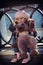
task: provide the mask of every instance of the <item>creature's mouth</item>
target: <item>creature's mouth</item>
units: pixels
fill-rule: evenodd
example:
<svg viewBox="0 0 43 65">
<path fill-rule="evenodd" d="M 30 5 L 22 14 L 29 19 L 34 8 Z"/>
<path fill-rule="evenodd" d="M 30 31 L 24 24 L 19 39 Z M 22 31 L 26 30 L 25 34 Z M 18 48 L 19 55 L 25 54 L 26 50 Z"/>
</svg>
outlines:
<svg viewBox="0 0 43 65">
<path fill-rule="evenodd" d="M 19 32 L 25 31 L 24 30 L 24 28 L 22 27 L 20 27 L 18 28 Z"/>
</svg>

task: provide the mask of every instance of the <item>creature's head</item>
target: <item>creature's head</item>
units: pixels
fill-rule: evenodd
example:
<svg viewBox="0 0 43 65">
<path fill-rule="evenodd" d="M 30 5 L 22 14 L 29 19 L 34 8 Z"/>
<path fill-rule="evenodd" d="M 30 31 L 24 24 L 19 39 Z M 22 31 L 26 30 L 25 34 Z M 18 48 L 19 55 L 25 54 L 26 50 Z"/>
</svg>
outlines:
<svg viewBox="0 0 43 65">
<path fill-rule="evenodd" d="M 29 30 L 28 29 L 28 25 L 25 23 L 20 23 L 16 25 L 16 31 L 21 32 Z"/>
</svg>

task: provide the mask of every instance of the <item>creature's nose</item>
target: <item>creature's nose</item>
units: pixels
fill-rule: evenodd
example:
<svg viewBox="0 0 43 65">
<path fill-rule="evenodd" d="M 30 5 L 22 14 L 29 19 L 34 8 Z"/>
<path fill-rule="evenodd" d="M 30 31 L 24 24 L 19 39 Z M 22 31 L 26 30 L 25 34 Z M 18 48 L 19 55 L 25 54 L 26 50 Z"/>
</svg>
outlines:
<svg viewBox="0 0 43 65">
<path fill-rule="evenodd" d="M 17 20 L 16 22 L 15 20 L 16 26 L 18 24 Z"/>
</svg>

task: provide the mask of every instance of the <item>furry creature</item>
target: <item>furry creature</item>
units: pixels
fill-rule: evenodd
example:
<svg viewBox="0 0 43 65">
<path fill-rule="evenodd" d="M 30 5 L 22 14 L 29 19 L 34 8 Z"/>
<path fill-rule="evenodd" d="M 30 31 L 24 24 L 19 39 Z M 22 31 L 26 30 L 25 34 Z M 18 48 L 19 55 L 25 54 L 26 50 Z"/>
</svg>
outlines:
<svg viewBox="0 0 43 65">
<path fill-rule="evenodd" d="M 31 37 L 28 33 L 28 29 L 29 29 L 27 25 L 28 24 L 22 23 L 18 23 L 20 24 L 17 24 L 16 28 L 16 32 L 20 34 L 19 35 L 17 41 L 17 45 L 19 49 L 19 50 L 22 54 L 22 50 L 23 52 L 27 52 L 27 49 L 30 48 L 30 53 L 36 49 L 37 46 L 36 43 L 37 45 L 36 40 L 32 35 Z M 21 50 L 20 51 L 20 49 L 21 49 Z M 23 55 L 24 57 L 24 54 Z"/>
<path fill-rule="evenodd" d="M 38 54 L 38 50 L 37 52 L 36 49 L 37 45 L 35 44 L 37 44 L 35 38 L 32 36 L 28 34 L 28 32 L 29 26 L 25 23 L 20 23 L 16 25 L 16 33 L 18 33 L 18 38 L 17 36 L 16 44 L 12 46 L 15 47 L 13 48 L 18 47 L 20 54 L 19 55 L 19 59 L 22 59 L 23 59 L 22 63 L 28 63 L 26 62 L 30 61 L 31 57 L 30 59 L 30 55 L 33 56 Z M 12 60 L 14 61 L 15 63 L 18 59 L 17 58 Z M 27 50 L 29 47 L 30 51 L 31 52 L 27 53 L 29 51 Z M 18 56 L 17 55 L 17 57 L 18 57 Z"/>
<path fill-rule="evenodd" d="M 20 53 L 21 59 L 23 59 L 22 63 L 23 63 L 27 62 L 23 60 L 27 58 L 28 58 L 28 62 L 30 59 L 30 54 L 32 56 L 38 54 L 38 52 L 36 50 L 37 45 L 35 44 L 37 44 L 35 38 L 34 37 L 29 35 L 28 33 L 28 29 L 29 29 L 27 24 L 25 23 L 20 23 L 16 25 L 16 31 L 19 35 L 16 42 L 16 47 L 18 47 Z M 27 51 L 28 47 L 30 50 L 29 55 L 27 54 L 28 50 Z M 14 45 L 13 46 L 14 48 Z"/>
</svg>

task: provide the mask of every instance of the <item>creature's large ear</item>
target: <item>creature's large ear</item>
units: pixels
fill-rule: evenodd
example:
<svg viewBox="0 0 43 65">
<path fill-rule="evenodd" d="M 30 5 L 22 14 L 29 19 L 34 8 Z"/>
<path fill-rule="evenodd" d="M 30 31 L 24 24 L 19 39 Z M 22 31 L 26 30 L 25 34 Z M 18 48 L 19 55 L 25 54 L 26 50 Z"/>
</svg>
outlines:
<svg viewBox="0 0 43 65">
<path fill-rule="evenodd" d="M 25 23 L 29 26 L 27 27 L 34 28 L 34 20 L 30 18 L 25 21 Z"/>
<path fill-rule="evenodd" d="M 28 18 L 27 21 L 29 22 L 33 22 L 35 21 L 31 18 Z"/>
<path fill-rule="evenodd" d="M 35 26 L 34 24 L 36 23 L 33 22 L 36 22 L 32 19 L 29 20 L 30 26 L 32 28 L 36 27 Z"/>
<path fill-rule="evenodd" d="M 29 20 L 27 19 L 26 18 L 25 22 L 29 27 Z"/>
</svg>

